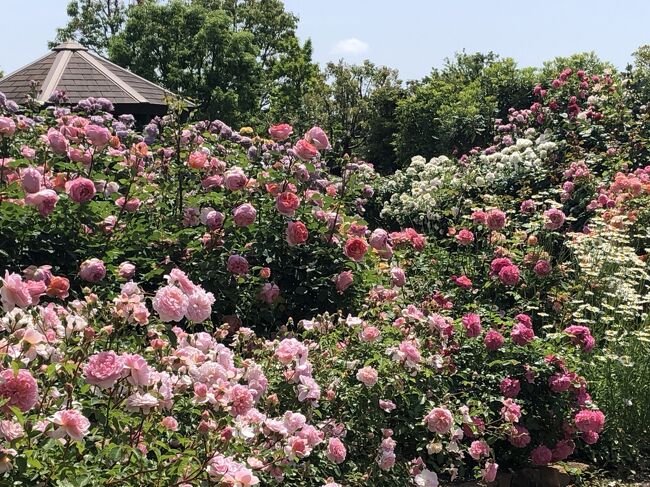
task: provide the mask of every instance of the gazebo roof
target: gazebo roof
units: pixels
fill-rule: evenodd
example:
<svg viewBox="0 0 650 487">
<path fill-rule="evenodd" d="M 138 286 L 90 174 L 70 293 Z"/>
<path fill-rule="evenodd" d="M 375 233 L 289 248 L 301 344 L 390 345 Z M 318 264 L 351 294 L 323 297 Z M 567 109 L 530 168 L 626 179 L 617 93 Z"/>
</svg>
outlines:
<svg viewBox="0 0 650 487">
<path fill-rule="evenodd" d="M 74 41 L 67 41 L 54 47 L 51 52 L 22 68 L 0 79 L 0 89 L 7 97 L 20 103 L 31 90 L 30 81 L 38 82 L 39 90 L 36 101 L 47 102 L 55 90 L 63 90 L 72 104 L 89 97 L 103 97 L 109 99 L 115 105 L 139 106 L 145 109 L 145 105 L 154 105 L 150 108 L 158 110 L 166 108 L 165 97 L 173 93 L 107 60 Z"/>
</svg>

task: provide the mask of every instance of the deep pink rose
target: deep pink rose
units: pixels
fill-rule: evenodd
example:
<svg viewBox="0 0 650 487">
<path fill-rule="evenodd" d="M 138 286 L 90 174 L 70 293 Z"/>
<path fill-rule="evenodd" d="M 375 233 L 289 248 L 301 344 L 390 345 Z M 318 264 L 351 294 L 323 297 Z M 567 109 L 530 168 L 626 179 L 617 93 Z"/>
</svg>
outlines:
<svg viewBox="0 0 650 487">
<path fill-rule="evenodd" d="M 552 458 L 552 453 L 550 449 L 544 445 L 540 445 L 534 449 L 531 453 L 531 460 L 534 465 L 541 466 L 546 465 L 551 462 Z"/>
<path fill-rule="evenodd" d="M 282 214 L 286 216 L 292 217 L 295 213 L 300 204 L 300 200 L 297 195 L 292 192 L 285 191 L 279 194 L 276 198 L 276 209 Z"/>
<path fill-rule="evenodd" d="M 7 412 L 10 406 L 14 406 L 24 412 L 31 410 L 37 404 L 39 391 L 37 383 L 29 371 L 21 369 L 15 373 L 13 369 L 6 369 L 0 373 L 0 397 L 7 399 L 4 407 Z"/>
<path fill-rule="evenodd" d="M 256 209 L 252 205 L 248 203 L 244 203 L 233 210 L 233 217 L 234 221 L 237 226 L 245 227 L 251 225 L 255 221 L 257 213 Z"/>
<path fill-rule="evenodd" d="M 489 229 L 494 230 L 498 230 L 504 228 L 506 223 L 506 216 L 504 212 L 500 210 L 496 209 L 492 209 L 487 212 L 486 217 L 486 223 Z"/>
<path fill-rule="evenodd" d="M 249 265 L 247 260 L 243 257 L 239 255 L 232 255 L 228 257 L 227 266 L 227 270 L 233 274 L 242 275 L 248 274 L 249 270 Z"/>
<path fill-rule="evenodd" d="M 533 269 L 534 273 L 539 277 L 543 277 L 551 273 L 552 268 L 550 263 L 547 260 L 541 259 L 536 262 L 536 263 Z"/>
<path fill-rule="evenodd" d="M 364 256 L 367 251 L 368 246 L 364 240 L 360 238 L 356 237 L 352 237 L 347 240 L 344 246 L 344 254 L 349 258 L 355 261 L 360 261 Z"/>
<path fill-rule="evenodd" d="M 491 351 L 495 351 L 502 347 L 504 343 L 504 338 L 502 334 L 495 330 L 491 330 L 486 333 L 484 339 L 484 343 L 487 349 Z"/>
<path fill-rule="evenodd" d="M 504 267 L 499 271 L 498 275 L 499 279 L 504 285 L 509 286 L 515 286 L 519 281 L 520 276 L 519 269 L 516 265 L 509 265 Z"/>
<path fill-rule="evenodd" d="M 300 221 L 290 221 L 287 226 L 286 237 L 288 243 L 293 246 L 303 244 L 307 241 L 309 233 L 306 226 Z"/>
</svg>

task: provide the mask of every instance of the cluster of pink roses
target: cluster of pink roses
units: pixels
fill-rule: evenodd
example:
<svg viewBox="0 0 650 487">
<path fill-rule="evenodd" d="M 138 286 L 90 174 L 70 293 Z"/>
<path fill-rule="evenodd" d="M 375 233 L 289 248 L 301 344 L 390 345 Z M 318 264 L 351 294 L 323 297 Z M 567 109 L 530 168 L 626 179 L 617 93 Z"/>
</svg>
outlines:
<svg viewBox="0 0 650 487">
<path fill-rule="evenodd" d="M 173 269 L 166 277 L 168 284 L 157 291 L 152 303 L 154 309 L 158 314 L 161 320 L 165 322 L 173 321 L 177 322 L 185 318 L 196 323 L 202 322 L 209 318 L 212 312 L 212 306 L 215 301 L 213 294 L 204 290 L 201 286 L 195 284 L 188 278 L 186 274 L 179 269 Z"/>
</svg>

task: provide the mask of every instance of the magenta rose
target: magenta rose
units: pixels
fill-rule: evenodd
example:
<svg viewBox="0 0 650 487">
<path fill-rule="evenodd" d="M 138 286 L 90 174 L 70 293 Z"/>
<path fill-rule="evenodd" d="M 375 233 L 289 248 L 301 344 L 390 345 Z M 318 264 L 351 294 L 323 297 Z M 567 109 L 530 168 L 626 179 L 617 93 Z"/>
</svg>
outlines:
<svg viewBox="0 0 650 487">
<path fill-rule="evenodd" d="M 90 180 L 83 177 L 79 177 L 66 183 L 66 192 L 75 203 L 82 203 L 90 201 L 96 193 L 95 184 Z"/>
</svg>

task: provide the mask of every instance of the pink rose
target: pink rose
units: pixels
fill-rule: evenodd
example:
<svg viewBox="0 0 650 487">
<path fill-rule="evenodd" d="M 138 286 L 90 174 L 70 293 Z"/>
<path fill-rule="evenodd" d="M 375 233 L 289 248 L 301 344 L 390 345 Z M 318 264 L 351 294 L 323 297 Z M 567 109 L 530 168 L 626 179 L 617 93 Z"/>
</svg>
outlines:
<svg viewBox="0 0 650 487">
<path fill-rule="evenodd" d="M 111 135 L 110 131 L 105 127 L 100 126 L 98 125 L 90 124 L 85 127 L 85 134 L 87 138 L 93 146 L 101 149 L 107 146 L 109 142 Z"/>
<path fill-rule="evenodd" d="M 472 338 L 477 336 L 481 334 L 482 329 L 480 315 L 473 313 L 468 313 L 463 316 L 461 321 L 463 326 L 466 330 L 468 337 Z"/>
<path fill-rule="evenodd" d="M 424 420 L 429 431 L 441 434 L 447 433 L 451 430 L 454 421 L 451 413 L 447 408 L 437 407 L 430 411 L 424 419 Z"/>
<path fill-rule="evenodd" d="M 178 429 L 178 421 L 172 416 L 166 416 L 161 422 L 161 423 L 167 430 L 172 431 L 177 431 Z"/>
<path fill-rule="evenodd" d="M 486 217 L 486 223 L 489 229 L 494 230 L 498 230 L 504 228 L 506 223 L 506 216 L 504 212 L 500 210 L 496 209 L 492 209 L 487 212 Z"/>
<path fill-rule="evenodd" d="M 63 134 L 54 128 L 50 128 L 47 134 L 47 138 L 48 144 L 54 153 L 57 154 L 62 155 L 67 153 L 68 141 Z"/>
<path fill-rule="evenodd" d="M 357 380 L 358 380 L 368 387 L 372 387 L 377 383 L 378 379 L 378 374 L 377 370 L 370 366 L 366 366 L 358 370 L 356 376 Z"/>
<path fill-rule="evenodd" d="M 90 423 L 88 419 L 83 414 L 76 410 L 67 409 L 56 412 L 50 420 L 56 427 L 52 434 L 52 438 L 61 438 L 67 435 L 73 440 L 80 441 L 88 434 Z"/>
<path fill-rule="evenodd" d="M 10 442 L 15 440 L 24 436 L 25 434 L 24 428 L 18 422 L 9 420 L 0 420 L 0 436 Z"/>
<path fill-rule="evenodd" d="M 543 277 L 547 275 L 551 272 L 552 268 L 550 263 L 547 260 L 541 259 L 536 262 L 536 263 L 533 269 L 534 273 L 539 277 Z"/>
<path fill-rule="evenodd" d="M 373 342 L 377 340 L 381 334 L 380 330 L 374 326 L 365 326 L 359 335 L 361 341 L 366 342 Z"/>
<path fill-rule="evenodd" d="M 318 150 L 325 150 L 331 147 L 327 136 L 323 129 L 315 126 L 307 131 L 304 138 L 310 143 Z"/>
<path fill-rule="evenodd" d="M 404 270 L 399 267 L 394 267 L 390 269 L 391 281 L 391 285 L 397 287 L 403 287 L 406 282 L 406 276 Z"/>
<path fill-rule="evenodd" d="M 102 388 L 112 388 L 123 375 L 125 367 L 123 358 L 112 351 L 104 351 L 91 356 L 84 368 L 84 375 L 87 382 Z"/>
<path fill-rule="evenodd" d="M 327 451 L 326 455 L 329 460 L 336 464 L 340 464 L 344 462 L 346 458 L 346 450 L 345 446 L 340 439 L 336 438 L 330 438 L 328 444 Z"/>
<path fill-rule="evenodd" d="M 575 414 L 574 420 L 576 427 L 579 431 L 584 433 L 589 432 L 600 433 L 604 428 L 605 420 L 605 416 L 600 410 L 592 410 L 584 409 Z"/>
<path fill-rule="evenodd" d="M 23 190 L 27 193 L 36 193 L 41 190 L 43 176 L 35 167 L 29 167 L 21 170 L 21 183 Z"/>
<path fill-rule="evenodd" d="M 490 453 L 490 449 L 488 445 L 485 441 L 480 441 L 476 440 L 472 442 L 468 451 L 470 456 L 475 460 L 478 460 L 483 457 L 488 457 Z"/>
<path fill-rule="evenodd" d="M 143 387 L 149 386 L 151 381 L 150 380 L 151 373 L 153 369 L 149 366 L 144 358 L 137 354 L 125 354 L 122 356 L 124 363 L 125 371 L 128 370 L 129 374 L 127 378 L 128 382 L 133 385 Z"/>
<path fill-rule="evenodd" d="M 515 379 L 508 377 L 501 380 L 500 388 L 501 394 L 507 398 L 513 398 L 517 396 L 521 390 L 520 381 Z"/>
<path fill-rule="evenodd" d="M 349 258 L 355 261 L 360 261 L 364 256 L 367 251 L 368 246 L 364 240 L 360 238 L 356 237 L 352 237 L 347 240 L 344 246 L 344 254 Z"/>
<path fill-rule="evenodd" d="M 385 250 L 388 244 L 389 239 L 389 235 L 384 229 L 378 228 L 373 231 L 369 238 L 369 243 L 371 247 L 377 250 Z"/>
<path fill-rule="evenodd" d="M 118 273 L 120 277 L 129 280 L 133 278 L 135 274 L 136 268 L 132 263 L 126 261 L 119 264 L 118 269 Z"/>
<path fill-rule="evenodd" d="M 530 443 L 531 439 L 529 432 L 525 427 L 518 425 L 513 425 L 509 433 L 508 438 L 509 442 L 514 446 L 518 448 L 525 448 Z"/>
<path fill-rule="evenodd" d="M 474 235 L 470 230 L 466 229 L 461 229 L 455 237 L 458 242 L 462 245 L 467 245 L 471 244 L 474 240 Z"/>
<path fill-rule="evenodd" d="M 187 295 L 188 301 L 187 308 L 185 314 L 187 319 L 195 323 L 201 323 L 210 317 L 212 313 L 212 306 L 215 302 L 215 298 L 211 292 L 207 292 L 199 286 L 196 286 L 191 294 Z"/>
<path fill-rule="evenodd" d="M 501 414 L 504 420 L 511 423 L 515 423 L 518 422 L 521 416 L 521 408 L 513 399 L 509 398 L 502 401 L 503 406 L 501 410 Z"/>
<path fill-rule="evenodd" d="M 534 465 L 541 466 L 546 465 L 551 462 L 552 458 L 552 453 L 550 449 L 544 445 L 540 445 L 534 449 L 531 453 L 531 460 Z"/>
<path fill-rule="evenodd" d="M 512 329 L 511 334 L 511 338 L 514 343 L 521 346 L 524 346 L 535 338 L 535 334 L 533 329 L 525 325 L 524 323 L 518 322 Z"/>
<path fill-rule="evenodd" d="M 4 137 L 9 137 L 13 136 L 16 130 L 16 126 L 14 120 L 8 117 L 0 116 L 0 139 Z"/>
<path fill-rule="evenodd" d="M 502 334 L 495 330 L 491 330 L 486 333 L 484 340 L 485 347 L 490 351 L 495 351 L 502 347 L 504 343 L 504 338 Z"/>
<path fill-rule="evenodd" d="M 342 271 L 336 278 L 336 288 L 339 293 L 342 293 L 353 284 L 353 275 L 352 271 Z"/>
<path fill-rule="evenodd" d="M 241 168 L 237 167 L 234 167 L 224 173 L 224 181 L 226 188 L 232 191 L 242 190 L 248 184 L 248 179 Z"/>
<path fill-rule="evenodd" d="M 257 212 L 255 208 L 249 203 L 244 203 L 233 210 L 234 221 L 237 226 L 244 227 L 251 225 L 255 221 Z"/>
<path fill-rule="evenodd" d="M 172 285 L 168 285 L 161 288 L 157 291 L 152 303 L 154 309 L 159 315 L 160 319 L 164 322 L 168 322 L 172 321 L 177 322 L 181 320 L 185 316 L 189 303 L 188 296 L 179 288 Z"/>
<path fill-rule="evenodd" d="M 300 221 L 290 221 L 287 226 L 286 237 L 288 244 L 292 246 L 297 245 L 303 244 L 307 241 L 309 233 L 306 226 Z"/>
<path fill-rule="evenodd" d="M 29 371 L 21 369 L 15 373 L 13 369 L 6 369 L 0 373 L 0 397 L 4 398 L 7 400 L 3 407 L 5 411 L 9 411 L 9 407 L 14 406 L 24 412 L 31 410 L 37 404 L 39 391 L 37 383 Z"/>
<path fill-rule="evenodd" d="M 227 261 L 227 270 L 233 274 L 242 275 L 248 274 L 249 270 L 249 265 L 247 260 L 243 257 L 239 255 L 230 255 Z"/>
<path fill-rule="evenodd" d="M 96 193 L 95 184 L 90 180 L 83 177 L 79 177 L 66 183 L 66 192 L 75 203 L 82 203 L 90 201 Z"/>
<path fill-rule="evenodd" d="M 305 358 L 307 358 L 308 350 L 304 344 L 294 338 L 290 338 L 288 339 L 283 339 L 278 346 L 275 352 L 275 356 L 282 364 L 287 365 L 293 361 Z"/>
<path fill-rule="evenodd" d="M 81 163 L 85 165 L 90 165 L 92 159 L 93 153 L 89 150 L 83 151 L 78 148 L 70 147 L 67 151 L 68 156 L 71 161 Z"/>
<path fill-rule="evenodd" d="M 90 282 L 99 282 L 105 277 L 106 273 L 106 269 L 104 264 L 102 260 L 96 258 L 92 258 L 82 262 L 79 272 L 79 277 L 84 280 Z"/>
<path fill-rule="evenodd" d="M 566 218 L 564 213 L 560 209 L 555 208 L 544 211 L 545 223 L 544 227 L 549 230 L 559 230 L 564 224 Z"/>
<path fill-rule="evenodd" d="M 283 215 L 291 217 L 295 214 L 296 209 L 300 206 L 300 200 L 297 195 L 291 192 L 286 191 L 279 194 L 276 198 L 276 209 Z"/>
<path fill-rule="evenodd" d="M 293 132 L 293 129 L 291 125 L 285 123 L 273 125 L 269 128 L 268 132 L 273 139 L 278 142 L 286 140 Z"/>
<path fill-rule="evenodd" d="M 552 461 L 563 461 L 567 459 L 571 455 L 572 455 L 575 449 L 575 443 L 570 439 L 567 439 L 558 441 L 552 451 Z"/>
<path fill-rule="evenodd" d="M 488 483 L 494 482 L 496 478 L 498 470 L 498 464 L 492 460 L 488 460 L 485 465 L 485 467 L 482 471 L 482 478 L 483 482 Z"/>
<path fill-rule="evenodd" d="M 317 148 L 306 140 L 301 138 L 296 144 L 293 149 L 295 153 L 301 160 L 305 161 L 309 161 L 319 155 Z"/>
<path fill-rule="evenodd" d="M 44 189 L 37 192 L 26 195 L 25 202 L 27 205 L 34 206 L 38 209 L 40 216 L 48 216 L 54 209 L 58 201 L 59 197 L 55 191 L 50 189 Z"/>
<path fill-rule="evenodd" d="M 6 269 L 4 278 L 1 278 L 2 286 L 0 289 L 0 297 L 2 301 L 3 309 L 7 312 L 12 311 L 16 305 L 21 308 L 25 308 L 33 303 L 31 294 L 27 285 L 22 279 L 20 275 L 15 273 L 10 273 Z"/>
<path fill-rule="evenodd" d="M 262 287 L 260 294 L 261 299 L 268 304 L 271 304 L 276 301 L 279 296 L 280 292 L 279 288 L 276 284 L 270 283 L 265 283 Z"/>
<path fill-rule="evenodd" d="M 519 281 L 520 277 L 519 268 L 515 265 L 507 265 L 500 270 L 498 274 L 499 279 L 504 285 L 509 286 L 515 286 Z"/>
</svg>

